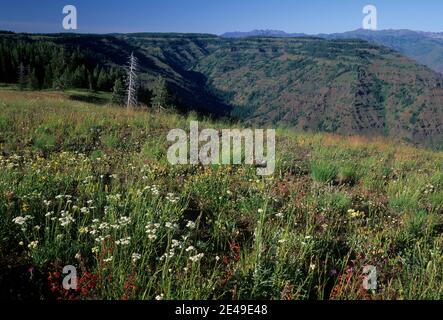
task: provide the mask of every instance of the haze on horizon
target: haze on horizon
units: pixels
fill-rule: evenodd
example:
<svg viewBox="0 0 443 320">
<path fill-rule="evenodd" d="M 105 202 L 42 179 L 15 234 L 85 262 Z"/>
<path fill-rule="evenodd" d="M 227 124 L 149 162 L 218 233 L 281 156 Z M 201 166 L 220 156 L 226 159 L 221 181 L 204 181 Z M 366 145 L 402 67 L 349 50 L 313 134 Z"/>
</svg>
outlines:
<svg viewBox="0 0 443 320">
<path fill-rule="evenodd" d="M 222 1 L 190 0 L 185 1 L 177 0 L 148 1 L 136 0 L 125 1 L 111 0 L 106 1 L 66 0 L 31 1 L 25 0 L 2 0 L 0 4 L 0 30 L 7 30 L 17 32 L 44 33 L 64 32 L 62 25 L 63 16 L 62 9 L 66 4 L 76 5 L 78 12 L 78 33 L 113 33 L 158 32 L 205 33 L 219 34 L 236 31 L 246 32 L 257 29 L 281 30 L 290 33 L 302 33 L 311 34 L 344 32 L 359 29 L 364 15 L 361 11 L 366 4 L 376 5 L 378 12 L 378 29 L 407 29 L 421 31 L 443 32 L 443 22 L 441 16 L 443 9 L 443 1 L 437 0 L 318 0 L 305 1 L 295 0 L 276 0 L 272 1 L 256 0 L 226 0 Z"/>
</svg>

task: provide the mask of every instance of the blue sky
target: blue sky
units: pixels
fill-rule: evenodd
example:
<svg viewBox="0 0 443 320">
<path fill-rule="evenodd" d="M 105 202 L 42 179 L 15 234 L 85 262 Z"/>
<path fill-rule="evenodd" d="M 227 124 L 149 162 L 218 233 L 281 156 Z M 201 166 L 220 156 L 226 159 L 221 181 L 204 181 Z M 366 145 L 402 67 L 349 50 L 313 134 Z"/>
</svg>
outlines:
<svg viewBox="0 0 443 320">
<path fill-rule="evenodd" d="M 311 34 L 341 32 L 360 28 L 363 17 L 362 8 L 368 4 L 376 5 L 378 12 L 378 29 L 407 29 L 427 31 L 443 32 L 443 0 L 266 0 L 111 0 L 0 0 L 0 29 L 21 32 L 62 32 L 62 8 L 68 4 L 76 5 L 78 12 L 78 32 L 87 33 L 140 32 L 195 32 L 220 34 L 229 31 L 249 31 L 253 29 L 275 29 L 290 32 L 301 32 Z"/>
</svg>

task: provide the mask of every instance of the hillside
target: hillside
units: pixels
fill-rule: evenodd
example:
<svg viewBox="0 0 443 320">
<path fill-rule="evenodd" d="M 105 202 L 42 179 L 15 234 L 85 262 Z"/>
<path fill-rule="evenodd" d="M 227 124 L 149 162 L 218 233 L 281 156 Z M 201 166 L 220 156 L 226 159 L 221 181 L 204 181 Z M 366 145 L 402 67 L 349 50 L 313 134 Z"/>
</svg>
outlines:
<svg viewBox="0 0 443 320">
<path fill-rule="evenodd" d="M 266 178 L 257 175 L 253 166 L 171 166 L 166 159 L 168 131 L 176 128 L 189 129 L 189 121 L 199 119 L 201 128 L 225 128 L 229 124 L 196 118 L 195 113 L 185 116 L 176 113 L 150 110 L 127 110 L 119 107 L 82 102 L 71 98 L 73 93 L 55 91 L 41 92 L 0 89 L 0 299 L 134 299 L 138 300 L 239 299 L 315 300 L 322 299 L 443 299 L 443 166 L 443 153 L 421 149 L 380 138 L 374 139 L 357 136 L 346 138 L 331 134 L 296 134 L 291 130 L 278 129 L 277 134 L 275 176 Z M 66 265 L 78 266 L 78 291 L 63 291 L 61 269 Z M 363 268 L 369 265 L 377 268 L 377 290 L 362 289 Z"/>
<path fill-rule="evenodd" d="M 216 92 L 225 97 L 228 104 L 235 105 L 246 118 L 261 124 L 280 124 L 300 130 L 335 132 L 342 134 L 384 135 L 403 138 L 407 141 L 440 147 L 443 140 L 443 100 L 442 77 L 425 67 L 421 66 L 389 49 L 356 40 L 328 41 L 314 38 L 284 39 L 266 38 L 268 39 L 247 39 L 231 41 L 206 57 L 198 63 L 196 70 L 208 76 L 208 83 Z"/>
<path fill-rule="evenodd" d="M 359 39 L 368 41 L 389 47 L 418 62 L 438 72 L 443 73 L 443 33 L 423 32 L 407 30 L 381 30 L 375 32 L 362 29 L 343 33 L 325 35 L 320 35 L 327 39 Z"/>
<path fill-rule="evenodd" d="M 326 40 L 318 38 L 265 38 L 229 39 L 203 34 L 156 34 L 143 33 L 100 36 L 88 35 L 34 35 L 30 36 L 7 34 L 0 37 L 24 41 L 53 43 L 69 50 L 77 49 L 87 53 L 91 64 L 96 58 L 105 66 L 123 66 L 126 58 L 133 50 L 140 61 L 142 85 L 150 91 L 156 77 L 161 76 L 165 78 L 179 108 L 185 110 L 196 110 L 206 114 L 233 115 L 245 121 L 263 125 L 283 125 L 297 130 L 334 132 L 345 135 L 390 136 L 412 143 L 438 148 L 442 147 L 443 139 L 442 76 L 410 60 L 389 49 L 357 40 Z"/>
<path fill-rule="evenodd" d="M 47 68 L 53 69 L 55 78 L 62 78 L 75 74 L 77 65 L 81 64 L 85 65 L 89 75 L 94 79 L 79 87 L 111 91 L 116 75 L 112 77 L 111 84 L 103 86 L 97 86 L 100 70 L 118 67 L 121 73 L 126 65 L 131 52 L 134 52 L 139 61 L 140 82 L 143 89 L 152 90 L 156 78 L 160 76 L 166 79 L 170 89 L 175 97 L 175 104 L 180 108 L 186 110 L 192 110 L 219 115 L 229 113 L 231 107 L 221 103 L 218 98 L 205 90 L 204 76 L 190 70 L 190 66 L 203 56 L 207 54 L 206 47 L 219 38 L 209 35 L 151 34 L 119 35 L 87 35 L 65 34 L 34 35 L 15 34 L 11 33 L 5 34 L 0 34 L 0 81 L 11 82 L 17 81 L 20 63 L 31 68 L 42 69 L 36 74 L 40 78 L 40 89 L 59 89 L 53 85 L 46 85 L 45 77 Z M 47 60 L 48 52 L 58 53 L 59 59 L 55 53 L 53 59 Z M 81 63 L 72 56 L 83 54 Z M 47 53 L 36 62 L 35 56 L 42 53 Z M 149 103 L 149 92 L 147 92 L 148 100 L 142 103 Z M 67 87 L 76 87 L 68 83 Z M 3 43 L 4 53 L 1 51 Z M 66 63 L 59 63 L 62 59 Z"/>
<path fill-rule="evenodd" d="M 299 33 L 287 33 L 283 31 L 275 30 L 255 30 L 248 32 L 228 32 L 221 35 L 221 37 L 228 38 L 268 37 L 278 37 L 282 38 L 299 37 L 318 37 L 326 39 L 358 39 L 367 41 L 389 47 L 414 60 L 421 64 L 425 65 L 437 72 L 443 73 L 443 33 L 414 31 L 405 29 L 403 30 L 380 30 L 376 31 L 360 29 L 342 33 L 324 34 L 310 35 Z"/>
</svg>

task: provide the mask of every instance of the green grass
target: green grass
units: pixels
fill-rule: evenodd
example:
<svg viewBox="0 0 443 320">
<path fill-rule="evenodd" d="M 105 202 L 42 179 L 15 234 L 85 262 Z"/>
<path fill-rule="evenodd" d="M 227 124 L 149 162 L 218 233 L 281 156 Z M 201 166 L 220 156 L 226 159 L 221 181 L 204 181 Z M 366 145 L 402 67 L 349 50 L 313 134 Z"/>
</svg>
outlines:
<svg viewBox="0 0 443 320">
<path fill-rule="evenodd" d="M 320 161 L 317 161 L 312 163 L 311 168 L 312 172 L 312 176 L 315 181 L 327 183 L 325 182 L 332 182 L 336 177 L 338 173 L 338 170 L 335 164 L 329 162 L 324 160 Z"/>
<path fill-rule="evenodd" d="M 17 93 L 5 90 L 0 93 L 0 239 L 0 273 L 13 276 L 33 266 L 33 279 L 23 274 L 15 284 L 23 289 L 22 298 L 35 293 L 49 299 L 316 299 L 443 299 L 443 239 L 442 234 L 443 154 L 383 140 L 369 140 L 357 137 L 347 138 L 323 134 L 296 134 L 288 130 L 279 130 L 277 137 L 277 162 L 275 175 L 269 178 L 257 176 L 255 168 L 250 166 L 170 166 L 166 160 L 166 135 L 171 128 L 189 128 L 189 120 L 198 118 L 195 114 L 184 116 L 170 113 L 128 110 L 69 99 L 70 93 Z M 76 265 L 80 278 L 78 291 L 65 292 L 61 287 L 62 277 L 57 274 L 66 265 Z M 362 289 L 362 272 L 365 265 L 377 266 L 378 290 L 368 291 Z M 200 127 L 224 128 L 228 124 L 201 119 Z"/>
</svg>

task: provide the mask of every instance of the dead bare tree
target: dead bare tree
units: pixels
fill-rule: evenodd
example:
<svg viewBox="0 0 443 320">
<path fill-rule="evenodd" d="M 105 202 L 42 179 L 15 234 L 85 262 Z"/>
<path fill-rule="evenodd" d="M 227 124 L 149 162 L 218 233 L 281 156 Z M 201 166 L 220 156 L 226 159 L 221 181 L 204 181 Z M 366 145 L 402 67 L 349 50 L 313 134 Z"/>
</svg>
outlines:
<svg viewBox="0 0 443 320">
<path fill-rule="evenodd" d="M 138 105 L 137 104 L 137 81 L 138 61 L 133 52 L 132 51 L 129 61 L 127 69 L 126 86 L 127 104 L 127 108 Z"/>
</svg>

